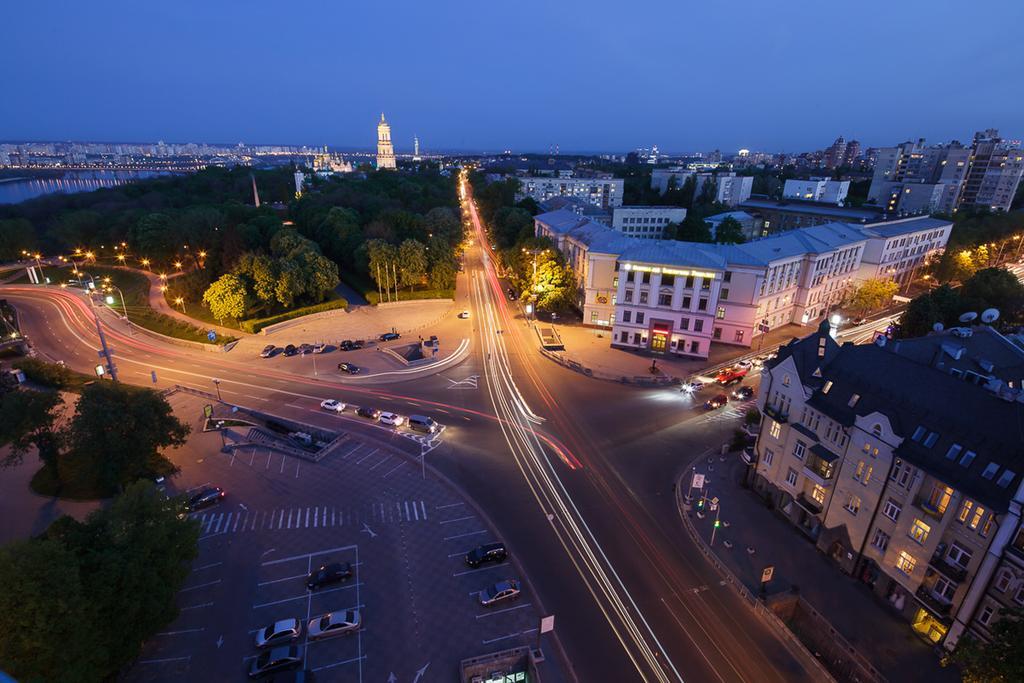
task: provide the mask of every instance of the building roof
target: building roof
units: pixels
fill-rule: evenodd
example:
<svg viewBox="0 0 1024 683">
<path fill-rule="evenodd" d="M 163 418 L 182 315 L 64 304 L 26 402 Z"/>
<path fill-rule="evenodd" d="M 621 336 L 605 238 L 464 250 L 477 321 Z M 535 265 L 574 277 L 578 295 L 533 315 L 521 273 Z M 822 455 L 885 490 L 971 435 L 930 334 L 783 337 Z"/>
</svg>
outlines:
<svg viewBox="0 0 1024 683">
<path fill-rule="evenodd" d="M 848 427 L 861 417 L 877 412 L 886 416 L 896 434 L 903 439 L 894 454 L 999 513 L 1006 510 L 1024 475 L 1024 405 L 1019 388 L 1013 401 L 986 388 L 956 377 L 943 370 L 920 362 L 916 351 L 904 356 L 905 345 L 855 345 L 848 343 L 839 348 L 827 335 L 827 321 L 812 335 L 783 347 L 771 367 L 791 357 L 796 364 L 802 383 L 813 392 L 807 404 Z M 977 455 L 972 458 L 962 458 L 969 450 Z M 819 348 L 825 349 L 819 358 Z"/>
<path fill-rule="evenodd" d="M 570 230 L 590 220 L 577 214 L 570 210 L 563 208 L 534 216 L 534 220 L 543 224 L 553 231 L 560 234 L 565 234 Z"/>
<path fill-rule="evenodd" d="M 704 219 L 707 223 L 717 224 L 727 218 L 732 218 L 741 223 L 754 220 L 754 216 L 748 212 L 742 211 L 730 211 L 709 216 Z"/>
<path fill-rule="evenodd" d="M 869 235 L 887 238 L 939 228 L 951 227 L 952 222 L 948 220 L 926 216 L 913 217 L 865 224 L 859 226 L 863 232 Z"/>
<path fill-rule="evenodd" d="M 826 216 L 839 221 L 859 222 L 876 222 L 882 217 L 881 209 L 845 207 L 839 207 L 833 204 L 814 202 L 807 202 L 795 200 L 749 199 L 738 204 L 739 208 L 757 211 L 781 211 L 791 213 Z"/>
<path fill-rule="evenodd" d="M 808 253 L 823 253 L 839 249 L 866 240 L 867 236 L 856 227 L 846 223 L 828 223 L 822 225 L 807 227 L 780 233 L 769 237 L 738 245 L 712 245 L 731 263 L 742 265 L 766 265 L 774 261 L 801 256 Z"/>
<path fill-rule="evenodd" d="M 970 328 L 972 333 L 970 337 L 958 337 L 948 331 L 919 338 L 899 340 L 893 344 L 893 351 L 918 363 L 946 372 L 954 370 L 998 379 L 1017 388 L 1024 386 L 1024 350 L 1013 341 L 987 325 L 977 325 Z"/>
<path fill-rule="evenodd" d="M 688 266 L 707 269 L 725 270 L 728 264 L 725 258 L 714 249 L 715 245 L 667 240 L 657 241 L 629 238 L 631 243 L 620 256 L 621 260 L 626 261 L 665 265 Z"/>
<path fill-rule="evenodd" d="M 583 216 L 591 216 L 599 218 L 606 218 L 610 217 L 609 212 L 601 207 L 577 197 L 572 197 L 554 196 L 539 203 L 539 207 L 546 212 L 552 212 L 561 209 L 567 209 Z"/>
</svg>

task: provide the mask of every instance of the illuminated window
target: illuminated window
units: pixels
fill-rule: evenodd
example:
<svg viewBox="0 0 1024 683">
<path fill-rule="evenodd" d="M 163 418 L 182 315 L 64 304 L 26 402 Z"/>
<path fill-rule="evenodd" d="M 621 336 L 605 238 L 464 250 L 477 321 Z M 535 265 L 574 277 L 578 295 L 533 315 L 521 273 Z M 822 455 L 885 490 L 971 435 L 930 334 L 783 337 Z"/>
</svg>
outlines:
<svg viewBox="0 0 1024 683">
<path fill-rule="evenodd" d="M 822 391 L 823 394 L 828 394 L 828 393 L 834 383 L 830 380 L 825 382 L 825 384 Z"/>
<path fill-rule="evenodd" d="M 968 500 L 964 500 L 958 515 L 958 521 L 962 523 L 966 521 L 970 514 L 971 510 L 973 506 L 973 502 Z"/>
<path fill-rule="evenodd" d="M 900 571 L 908 576 L 912 574 L 916 566 L 916 559 L 911 555 L 905 551 L 901 551 L 896 562 L 896 568 Z"/>
<path fill-rule="evenodd" d="M 859 511 L 862 502 L 860 497 L 851 494 L 845 506 L 844 506 L 851 514 L 856 515 Z"/>
<path fill-rule="evenodd" d="M 930 532 L 930 526 L 919 519 L 916 518 L 909 532 L 910 537 L 919 543 L 924 544 Z"/>
<path fill-rule="evenodd" d="M 974 508 L 974 513 L 968 525 L 972 530 L 976 530 L 978 527 L 985 513 L 985 508 L 979 505 Z"/>
<path fill-rule="evenodd" d="M 814 500 L 820 504 L 824 504 L 825 496 L 825 489 L 820 485 L 815 485 L 812 491 L 811 496 Z"/>
<path fill-rule="evenodd" d="M 770 434 L 772 438 L 778 439 L 780 435 L 781 429 L 781 424 L 773 420 L 770 429 Z"/>
</svg>

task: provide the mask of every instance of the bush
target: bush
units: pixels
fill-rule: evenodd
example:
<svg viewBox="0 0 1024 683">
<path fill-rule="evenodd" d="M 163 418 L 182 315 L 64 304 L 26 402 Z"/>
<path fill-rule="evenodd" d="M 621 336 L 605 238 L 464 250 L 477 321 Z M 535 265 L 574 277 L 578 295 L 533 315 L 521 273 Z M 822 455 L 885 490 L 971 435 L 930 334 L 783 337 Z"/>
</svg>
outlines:
<svg viewBox="0 0 1024 683">
<path fill-rule="evenodd" d="M 398 301 L 433 299 L 454 299 L 454 289 L 436 290 L 431 289 L 421 290 L 416 290 L 411 292 L 407 290 L 403 291 L 400 288 Z M 377 291 L 366 292 L 366 297 L 369 302 L 374 305 L 381 303 L 381 299 Z M 382 302 L 387 303 L 388 299 L 386 293 Z M 392 298 L 394 294 L 392 291 Z"/>
<path fill-rule="evenodd" d="M 240 328 L 245 332 L 256 333 L 268 326 L 278 323 L 312 314 L 331 310 L 347 308 L 348 302 L 343 297 L 331 301 L 301 308 L 265 318 L 245 320 L 239 323 Z"/>
<path fill-rule="evenodd" d="M 97 378 L 69 369 L 65 366 L 54 363 L 50 363 L 34 358 L 23 358 L 13 362 L 14 367 L 21 370 L 29 381 L 44 386 L 73 392 L 80 393 L 86 382 L 92 381 Z"/>
</svg>

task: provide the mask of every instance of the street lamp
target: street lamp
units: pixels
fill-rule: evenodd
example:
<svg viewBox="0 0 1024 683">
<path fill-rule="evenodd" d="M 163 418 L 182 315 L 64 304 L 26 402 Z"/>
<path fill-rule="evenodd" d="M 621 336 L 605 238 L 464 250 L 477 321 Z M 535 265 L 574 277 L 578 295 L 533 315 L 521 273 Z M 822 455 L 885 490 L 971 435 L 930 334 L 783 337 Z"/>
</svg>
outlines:
<svg viewBox="0 0 1024 683">
<path fill-rule="evenodd" d="M 216 388 L 217 396 L 218 401 L 222 401 L 221 394 L 220 385 L 221 381 L 217 378 L 213 378 L 212 380 Z"/>
<path fill-rule="evenodd" d="M 143 266 L 147 268 L 150 264 L 150 260 L 147 258 L 143 258 L 140 262 Z"/>
<path fill-rule="evenodd" d="M 183 314 L 186 313 L 183 297 L 179 296 L 174 299 L 175 304 L 181 306 L 181 307 Z"/>
</svg>

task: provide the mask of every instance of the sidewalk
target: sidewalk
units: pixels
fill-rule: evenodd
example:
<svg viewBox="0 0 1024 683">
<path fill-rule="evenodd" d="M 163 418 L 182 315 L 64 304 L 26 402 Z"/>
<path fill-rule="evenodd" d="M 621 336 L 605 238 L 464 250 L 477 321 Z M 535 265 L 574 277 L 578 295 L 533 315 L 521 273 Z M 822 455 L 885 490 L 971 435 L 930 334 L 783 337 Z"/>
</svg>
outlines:
<svg viewBox="0 0 1024 683">
<path fill-rule="evenodd" d="M 806 600 L 830 621 L 833 626 L 891 681 L 927 680 L 936 683 L 960 681 L 957 670 L 941 667 L 934 650 L 913 634 L 909 623 L 895 615 L 879 603 L 868 588 L 842 573 L 797 530 L 768 509 L 754 493 L 739 484 L 747 468 L 736 454 L 729 454 L 724 462 L 717 456 L 699 462 L 695 470 L 709 477 L 705 496 L 719 498 L 722 526 L 716 533 L 713 551 L 752 592 L 759 591 L 761 572 L 767 566 L 774 566 L 774 577 L 768 586 L 768 593 L 786 590 L 795 585 Z M 704 519 L 692 518 L 702 538 L 709 542 L 715 517 L 710 513 Z"/>
<path fill-rule="evenodd" d="M 594 375 L 606 378 L 652 376 L 650 369 L 653 361 L 664 377 L 686 378 L 734 359 L 758 352 L 759 345 L 755 343 L 753 349 L 714 342 L 708 359 L 688 359 L 681 357 L 617 349 L 611 347 L 611 329 L 593 328 L 577 324 L 556 324 L 554 326 L 566 349 L 559 353 L 566 361 L 573 361 L 593 371 Z M 765 354 L 795 337 L 803 337 L 812 330 L 808 326 L 788 325 L 769 332 L 760 346 Z"/>
</svg>

